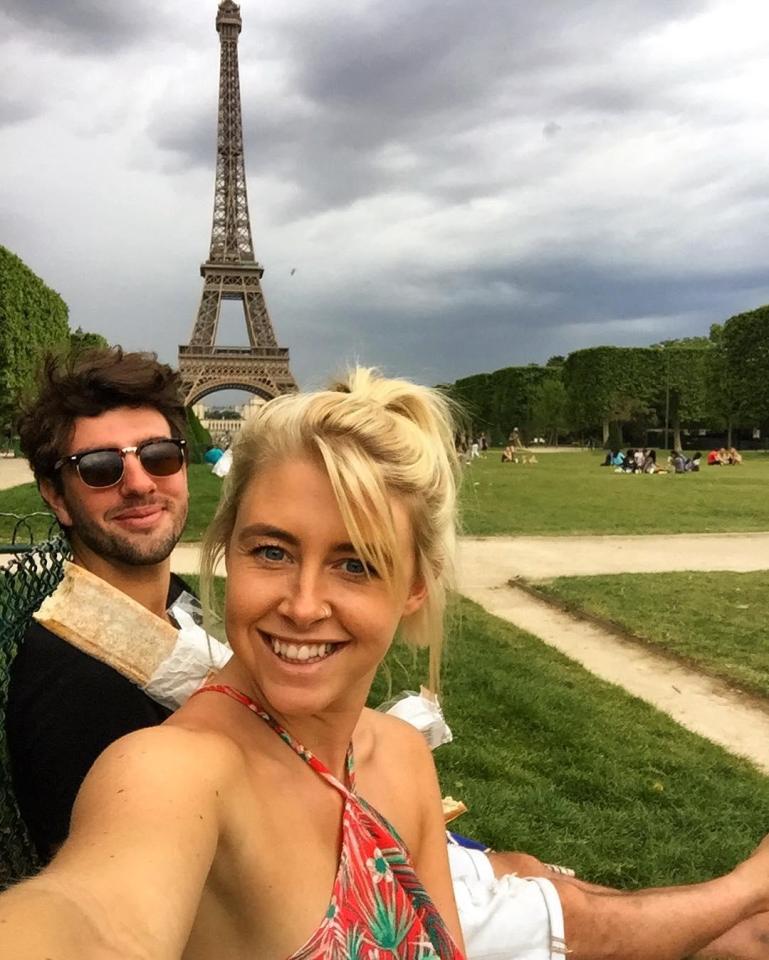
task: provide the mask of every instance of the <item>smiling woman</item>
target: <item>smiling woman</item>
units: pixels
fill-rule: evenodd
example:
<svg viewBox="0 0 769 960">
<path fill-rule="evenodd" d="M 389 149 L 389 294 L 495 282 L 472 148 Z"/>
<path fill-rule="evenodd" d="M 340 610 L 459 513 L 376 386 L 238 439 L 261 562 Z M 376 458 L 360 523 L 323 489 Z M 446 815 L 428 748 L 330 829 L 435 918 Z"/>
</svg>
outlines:
<svg viewBox="0 0 769 960">
<path fill-rule="evenodd" d="M 375 672 L 399 628 L 410 642 L 430 644 L 433 674 L 437 675 L 445 594 L 452 571 L 457 474 L 448 404 L 436 392 L 360 369 L 328 391 L 282 397 L 266 405 L 244 428 L 204 550 L 204 584 L 223 555 L 228 575 L 224 620 L 234 656 L 221 673 L 162 727 L 135 733 L 106 750 L 87 779 L 76 804 L 70 837 L 47 871 L 0 897 L 0 955 L 98 958 L 105 954 L 200 959 L 215 956 L 318 959 L 332 956 L 458 958 L 461 935 L 451 888 L 440 798 L 431 756 L 419 733 L 395 719 L 363 708 Z"/>
</svg>

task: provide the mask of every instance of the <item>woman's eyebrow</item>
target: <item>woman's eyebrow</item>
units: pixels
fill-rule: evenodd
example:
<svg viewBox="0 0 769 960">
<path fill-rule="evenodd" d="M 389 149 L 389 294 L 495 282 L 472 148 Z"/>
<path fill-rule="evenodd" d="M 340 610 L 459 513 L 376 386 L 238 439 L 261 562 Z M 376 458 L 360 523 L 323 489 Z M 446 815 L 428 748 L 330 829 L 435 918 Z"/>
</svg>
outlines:
<svg viewBox="0 0 769 960">
<path fill-rule="evenodd" d="M 278 539 L 293 546 L 299 546 L 299 541 L 297 537 L 281 528 L 265 523 L 256 522 L 245 527 L 240 531 L 238 538 L 240 541 L 255 536 L 260 536 Z"/>
</svg>

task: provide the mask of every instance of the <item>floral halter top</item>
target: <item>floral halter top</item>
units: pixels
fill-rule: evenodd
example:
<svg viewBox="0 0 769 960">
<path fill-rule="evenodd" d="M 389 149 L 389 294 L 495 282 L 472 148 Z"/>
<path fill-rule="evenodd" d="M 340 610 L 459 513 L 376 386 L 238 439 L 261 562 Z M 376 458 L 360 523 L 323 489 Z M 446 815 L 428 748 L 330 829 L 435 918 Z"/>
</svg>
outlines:
<svg viewBox="0 0 769 960">
<path fill-rule="evenodd" d="M 356 794 L 352 748 L 347 749 L 347 787 L 335 778 L 319 759 L 297 741 L 254 701 L 230 686 L 211 684 L 201 688 L 197 693 L 210 692 L 222 693 L 241 703 L 262 719 L 317 773 L 344 797 L 341 856 L 329 906 L 320 926 L 289 960 L 388 960 L 393 957 L 405 960 L 462 960 L 462 955 L 454 944 L 442 920 L 414 872 L 407 850 L 395 831 L 379 813 Z"/>
</svg>

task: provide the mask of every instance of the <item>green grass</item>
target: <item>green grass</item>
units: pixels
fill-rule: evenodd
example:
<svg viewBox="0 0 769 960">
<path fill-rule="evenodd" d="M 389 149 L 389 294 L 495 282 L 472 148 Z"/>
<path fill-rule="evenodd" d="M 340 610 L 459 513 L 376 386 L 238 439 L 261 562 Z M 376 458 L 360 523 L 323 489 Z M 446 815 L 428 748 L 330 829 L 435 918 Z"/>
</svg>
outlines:
<svg viewBox="0 0 769 960">
<path fill-rule="evenodd" d="M 199 541 L 214 512 L 220 494 L 222 481 L 211 473 L 208 466 L 200 464 L 190 464 L 189 469 L 190 507 L 187 526 L 182 539 L 189 542 Z M 48 511 L 39 495 L 35 484 L 29 483 L 0 491 L 0 513 L 11 513 L 22 516 L 38 511 Z M 36 518 L 31 522 L 36 541 L 45 538 L 50 524 L 48 518 Z M 10 543 L 13 521 L 0 516 L 0 543 Z M 19 540 L 26 541 L 28 537 L 20 536 Z"/>
<path fill-rule="evenodd" d="M 741 467 L 705 467 L 697 474 L 673 475 L 626 475 L 601 466 L 603 452 L 539 454 L 537 465 L 501 464 L 498 451 L 490 451 L 486 459 L 478 460 L 464 470 L 463 525 L 467 534 L 484 535 L 652 534 L 659 533 L 769 531 L 769 456 L 762 454 L 748 455 Z"/>
<path fill-rule="evenodd" d="M 755 846 L 766 828 L 766 811 L 769 807 L 769 779 L 720 748 L 684 730 L 660 712 L 593 676 L 549 647 L 467 601 L 460 601 L 445 654 L 443 707 L 456 739 L 435 752 L 444 793 L 463 799 L 470 809 L 454 827 L 499 849 L 521 849 L 569 865 L 596 882 L 625 886 L 644 886 L 704 879 L 729 869 Z M 426 675 L 426 657 L 395 646 L 371 691 L 372 706 L 403 689 L 417 689 Z"/>
<path fill-rule="evenodd" d="M 749 693 L 769 698 L 769 647 L 766 642 L 765 610 L 769 587 L 769 571 L 744 573 L 718 572 L 699 573 L 629 574 L 559 578 L 537 585 L 537 589 L 560 600 L 573 609 L 582 610 L 614 623 L 645 642 Z"/>
<path fill-rule="evenodd" d="M 471 811 L 457 822 L 457 829 L 482 839 L 499 849 L 516 848 L 539 854 L 547 860 L 570 864 L 592 880 L 613 885 L 645 885 L 702 879 L 729 868 L 753 847 L 765 830 L 769 780 L 746 763 L 682 728 L 647 704 L 602 681 L 532 637 L 463 600 L 447 651 L 444 674 L 443 707 L 456 739 L 435 753 L 444 792 L 463 799 Z M 423 663 L 413 668 L 408 653 L 391 656 L 392 690 L 414 689 L 425 674 Z M 387 698 L 387 681 L 383 676 L 374 687 L 373 702 Z"/>
<path fill-rule="evenodd" d="M 464 532 L 475 535 L 647 534 L 655 533 L 769 531 L 769 455 L 748 455 L 743 466 L 731 468 L 704 468 L 699 474 L 654 476 L 616 474 L 609 468 L 601 468 L 603 453 L 540 454 L 537 465 L 501 464 L 497 451 L 490 451 L 486 459 L 476 461 L 464 471 L 462 506 Z M 190 515 L 183 541 L 198 541 L 213 514 L 222 484 L 204 464 L 189 467 Z M 43 508 L 33 483 L 0 492 L 0 512 L 28 513 Z M 5 528 L 0 524 L 0 542 L 5 542 Z"/>
</svg>

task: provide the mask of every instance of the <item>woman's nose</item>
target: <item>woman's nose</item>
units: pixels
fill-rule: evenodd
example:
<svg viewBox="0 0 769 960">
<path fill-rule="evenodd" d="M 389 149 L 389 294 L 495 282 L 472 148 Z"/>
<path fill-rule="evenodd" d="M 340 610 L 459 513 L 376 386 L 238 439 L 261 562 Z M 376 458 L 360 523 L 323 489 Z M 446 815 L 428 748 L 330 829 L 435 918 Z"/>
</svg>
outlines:
<svg viewBox="0 0 769 960">
<path fill-rule="evenodd" d="M 297 627 L 307 628 L 329 618 L 332 614 L 332 609 L 328 600 L 324 600 L 321 585 L 320 578 L 300 575 L 291 581 L 289 588 L 279 606 L 279 612 L 291 620 Z"/>
</svg>

